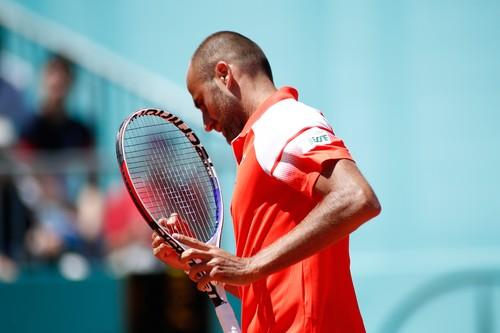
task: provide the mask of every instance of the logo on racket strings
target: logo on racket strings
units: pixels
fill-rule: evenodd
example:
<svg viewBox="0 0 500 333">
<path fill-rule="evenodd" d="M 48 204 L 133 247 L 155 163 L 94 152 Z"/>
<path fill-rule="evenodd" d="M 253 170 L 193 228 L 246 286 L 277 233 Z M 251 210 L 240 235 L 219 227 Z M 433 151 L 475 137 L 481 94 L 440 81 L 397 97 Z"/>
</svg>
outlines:
<svg viewBox="0 0 500 333">
<path fill-rule="evenodd" d="M 211 168 L 213 165 L 205 149 L 201 144 L 199 139 L 189 126 L 176 116 L 168 112 L 162 110 L 156 109 L 145 109 L 135 115 L 132 119 L 140 116 L 149 115 L 158 116 L 168 121 L 174 125 L 185 134 L 188 139 L 193 145 L 196 151 L 202 160 L 211 176 L 214 177 Z"/>
</svg>

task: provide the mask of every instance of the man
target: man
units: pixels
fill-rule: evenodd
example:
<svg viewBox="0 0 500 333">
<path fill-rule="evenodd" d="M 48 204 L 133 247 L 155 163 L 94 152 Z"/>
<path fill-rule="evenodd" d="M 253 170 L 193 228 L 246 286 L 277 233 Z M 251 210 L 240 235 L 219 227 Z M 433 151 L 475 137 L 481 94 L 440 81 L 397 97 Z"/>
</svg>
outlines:
<svg viewBox="0 0 500 333">
<path fill-rule="evenodd" d="M 235 32 L 217 32 L 203 41 L 192 57 L 187 74 L 187 85 L 196 106 L 202 113 L 205 129 L 221 132 L 233 148 L 238 165 L 231 209 L 236 239 L 236 255 L 201 243 L 187 236 L 177 235 L 178 240 L 191 247 L 178 258 L 158 236 L 153 235 L 154 254 L 172 267 L 188 270 L 190 278 L 197 282 L 200 289 L 208 281 L 224 282 L 228 290 L 242 299 L 242 330 L 248 332 L 365 332 L 357 303 L 349 267 L 349 234 L 380 212 L 380 205 L 370 186 L 361 174 L 344 144 L 334 133 L 320 112 L 297 101 L 297 91 L 289 87 L 275 89 L 270 66 L 263 52 L 254 42 Z M 180 220 L 175 214 L 162 224 L 175 225 Z M 186 264 L 192 258 L 201 259 L 200 263 L 189 268 Z M 204 277 L 199 278 L 198 272 L 207 272 Z"/>
<path fill-rule="evenodd" d="M 42 101 L 32 120 L 26 124 L 21 134 L 18 146 L 25 156 L 35 162 L 57 166 L 62 160 L 80 158 L 79 163 L 86 162 L 84 152 L 90 155 L 94 147 L 94 137 L 91 130 L 83 123 L 73 117 L 67 107 L 68 101 L 74 81 L 74 64 L 64 56 L 55 54 L 48 60 L 43 69 L 42 76 Z M 84 179 L 73 173 L 62 174 L 54 172 L 40 174 L 36 178 L 41 194 L 35 208 L 35 218 L 37 222 L 28 235 L 27 243 L 33 257 L 43 260 L 52 260 L 59 257 L 67 250 L 76 251 L 97 257 L 101 252 L 101 243 L 97 233 L 85 232 L 96 227 L 82 224 L 75 220 L 75 215 L 71 207 L 76 201 L 84 184 Z"/>
<path fill-rule="evenodd" d="M 73 82 L 73 65 L 71 61 L 62 55 L 55 55 L 46 63 L 43 73 L 43 99 L 40 108 L 35 117 L 30 123 L 28 123 L 21 134 L 20 143 L 23 148 L 37 149 L 55 152 L 61 151 L 67 149 L 92 149 L 94 146 L 94 139 L 91 130 L 85 125 L 72 117 L 67 109 L 67 104 Z"/>
</svg>

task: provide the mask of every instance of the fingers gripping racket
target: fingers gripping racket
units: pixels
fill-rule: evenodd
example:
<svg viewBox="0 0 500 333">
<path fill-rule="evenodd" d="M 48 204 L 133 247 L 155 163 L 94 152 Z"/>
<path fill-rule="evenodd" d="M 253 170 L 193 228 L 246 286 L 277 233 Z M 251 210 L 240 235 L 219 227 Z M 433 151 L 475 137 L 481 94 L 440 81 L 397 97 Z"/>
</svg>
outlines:
<svg viewBox="0 0 500 333">
<path fill-rule="evenodd" d="M 208 244 L 219 246 L 223 222 L 223 205 L 219 183 L 212 162 L 197 136 L 180 118 L 166 111 L 155 109 L 140 109 L 125 120 L 120 127 L 116 141 L 117 156 L 123 178 L 127 188 L 138 209 L 151 228 L 159 235 L 180 255 L 187 247 L 174 239 L 171 235 L 171 230 L 162 227 L 158 222 L 161 218 L 169 217 L 171 213 L 177 212 L 185 222 L 179 225 L 175 232 L 187 235 Z M 219 320 L 224 332 L 240 332 L 239 326 L 233 311 L 227 300 L 222 284 L 210 284 L 207 293 L 214 305 Z"/>
</svg>

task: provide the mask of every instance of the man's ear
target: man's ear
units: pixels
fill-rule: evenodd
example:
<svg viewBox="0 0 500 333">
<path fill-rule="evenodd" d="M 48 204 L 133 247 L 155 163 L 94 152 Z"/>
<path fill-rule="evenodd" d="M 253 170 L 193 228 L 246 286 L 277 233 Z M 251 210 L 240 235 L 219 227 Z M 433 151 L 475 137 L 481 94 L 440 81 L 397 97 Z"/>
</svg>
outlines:
<svg viewBox="0 0 500 333">
<path fill-rule="evenodd" d="M 219 82 L 228 88 L 232 85 L 234 79 L 232 71 L 230 65 L 224 61 L 219 61 L 215 66 L 215 77 L 217 82 Z"/>
</svg>

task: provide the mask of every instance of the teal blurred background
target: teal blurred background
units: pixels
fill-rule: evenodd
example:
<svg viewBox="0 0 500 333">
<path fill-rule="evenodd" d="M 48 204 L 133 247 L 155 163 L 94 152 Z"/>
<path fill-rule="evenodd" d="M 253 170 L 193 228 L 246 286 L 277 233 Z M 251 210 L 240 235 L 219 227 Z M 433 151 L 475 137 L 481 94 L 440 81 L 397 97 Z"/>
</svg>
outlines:
<svg viewBox="0 0 500 333">
<path fill-rule="evenodd" d="M 134 82 L 138 89 L 156 89 L 151 84 L 158 77 L 164 85 L 164 102 L 159 98 L 150 102 L 183 115 L 199 129 L 201 120 L 185 88 L 185 72 L 191 54 L 205 36 L 219 30 L 234 30 L 248 36 L 260 45 L 269 58 L 277 86 L 290 85 L 297 87 L 302 101 L 322 110 L 340 137 L 346 142 L 361 169 L 376 191 L 383 206 L 383 213 L 351 236 L 352 270 L 359 302 L 368 332 L 500 332 L 500 197 L 497 192 L 500 182 L 500 1 L 362 1 L 199 1 L 123 0 L 119 1 L 75 0 L 0 0 L 0 9 L 7 32 L 18 34 L 36 21 L 35 35 L 38 42 L 75 56 L 84 68 L 108 68 L 117 58 L 136 69 L 129 74 L 124 67 L 122 82 Z M 121 120 L 137 106 L 143 106 L 145 98 L 126 104 L 116 101 L 101 109 L 94 109 L 92 116 L 96 122 L 100 155 L 114 167 L 114 136 Z M 225 203 L 229 206 L 234 175 L 231 150 L 216 134 L 207 134 L 203 138 L 223 180 Z M 90 314 L 104 324 L 88 330 L 94 332 L 118 332 L 124 329 L 119 280 L 110 288 L 104 288 L 112 300 L 105 311 Z M 36 294 L 20 282 L 0 286 L 0 309 L 11 307 L 13 300 L 29 297 L 33 306 L 44 306 L 48 294 Z M 230 215 L 226 213 L 225 248 L 233 249 Z M 108 170 L 100 186 L 109 186 L 119 180 L 117 172 Z M 92 105 L 81 88 L 73 102 Z M 34 55 L 25 61 L 35 67 L 42 61 Z M 69 301 L 77 312 L 79 302 L 68 293 Z M 28 88 L 32 100 L 37 99 L 33 82 Z M 65 332 L 49 326 L 39 327 L 42 331 Z M 53 317 L 62 314 L 57 308 L 60 302 L 54 303 Z M 30 319 L 30 313 L 20 313 L 18 320 Z M 15 44 L 5 46 L 16 54 Z M 96 285 L 89 281 L 88 288 L 95 291 Z M 88 298 L 82 306 L 93 306 Z M 94 304 L 104 304 L 97 296 Z"/>
</svg>

